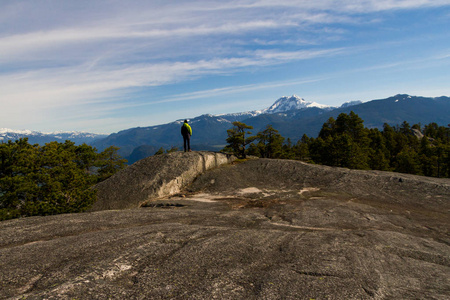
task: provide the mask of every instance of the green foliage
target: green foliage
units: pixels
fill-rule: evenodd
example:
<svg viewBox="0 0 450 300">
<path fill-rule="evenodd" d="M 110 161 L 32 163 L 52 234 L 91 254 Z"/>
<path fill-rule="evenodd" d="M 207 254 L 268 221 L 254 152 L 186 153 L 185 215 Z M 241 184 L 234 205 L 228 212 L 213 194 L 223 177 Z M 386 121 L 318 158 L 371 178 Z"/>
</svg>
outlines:
<svg viewBox="0 0 450 300">
<path fill-rule="evenodd" d="M 282 145 L 281 154 L 280 153 L 280 158 L 285 159 L 295 159 L 295 157 L 296 153 L 295 153 L 293 145 L 291 140 L 288 138 L 285 144 Z"/>
<path fill-rule="evenodd" d="M 179 151 L 179 149 L 177 147 L 173 146 L 171 148 L 166 150 L 166 153 L 170 153 Z"/>
<path fill-rule="evenodd" d="M 124 161 L 117 154 L 118 147 L 111 147 L 97 155 L 96 149 L 85 144 L 77 146 L 69 140 L 64 143 L 52 142 L 48 143 L 43 146 L 29 144 L 27 138 L 0 144 L 0 220 L 8 219 L 23 216 L 44 215 L 85 211 L 93 204 L 96 198 L 95 190 L 91 188 L 96 183 L 110 176 L 124 167 Z"/>
<path fill-rule="evenodd" d="M 377 128 L 369 130 L 368 138 L 370 142 L 368 150 L 369 168 L 377 170 L 390 171 L 389 160 L 389 156 L 390 154 L 388 150 L 386 145 L 386 141 L 383 136 L 383 135 Z"/>
<path fill-rule="evenodd" d="M 282 156 L 283 150 L 283 146 L 284 138 L 279 134 L 277 130 L 270 125 L 268 125 L 265 130 L 262 131 L 257 134 L 256 139 L 258 142 L 256 146 L 258 149 L 259 154 L 260 152 L 261 157 L 268 158 L 278 158 Z"/>
<path fill-rule="evenodd" d="M 97 162 L 97 166 L 99 167 L 98 172 L 98 181 L 102 181 L 110 177 L 120 170 L 125 168 L 127 160 L 126 159 L 122 159 L 118 153 L 119 148 L 114 146 L 110 146 L 103 151 L 99 154 L 99 158 Z"/>
<path fill-rule="evenodd" d="M 323 126 L 318 138 L 311 141 L 309 148 L 313 162 L 335 166 L 341 166 L 350 168 L 383 170 L 438 177 L 450 177 L 449 159 L 450 155 L 450 127 L 439 126 L 435 123 L 424 126 L 423 133 L 424 137 L 417 136 L 413 130 L 420 132 L 422 126 L 418 123 L 411 126 L 406 121 L 394 128 L 385 123 L 382 133 L 377 129 L 367 129 L 362 126 L 362 120 L 352 112 L 348 116 L 340 115 L 336 121 L 329 119 Z"/>
<path fill-rule="evenodd" d="M 311 140 L 305 133 L 302 137 L 293 148 L 294 158 L 294 159 L 301 160 L 307 162 L 313 162 L 311 159 L 310 149 L 311 145 Z"/>
<path fill-rule="evenodd" d="M 154 155 L 160 155 L 165 153 L 169 153 L 176 152 L 179 150 L 177 147 L 173 146 L 169 149 L 165 150 L 164 149 L 162 146 L 157 152 L 156 151 Z"/>
<path fill-rule="evenodd" d="M 154 155 L 160 155 L 164 154 L 164 149 L 162 146 L 157 152 L 156 151 Z"/>
<path fill-rule="evenodd" d="M 289 139 L 284 144 L 284 138 L 269 124 L 265 130 L 258 133 L 255 138 L 258 143 L 251 143 L 248 148 L 249 154 L 267 158 L 278 158 L 295 159 L 313 163 L 356 169 L 368 169 L 399 172 L 438 177 L 450 177 L 450 127 L 439 126 L 435 123 L 423 126 L 419 124 L 410 125 L 406 122 L 394 127 L 384 123 L 383 130 L 365 128 L 362 119 L 353 112 L 349 114 L 340 114 L 336 119 L 330 118 L 323 125 L 317 138 L 310 138 L 305 134 L 294 146 Z M 242 135 L 239 140 L 242 146 Z M 235 130 L 233 134 L 240 132 Z"/>
<path fill-rule="evenodd" d="M 234 153 L 237 157 L 241 158 L 245 158 L 248 152 L 246 148 L 250 143 L 256 139 L 255 135 L 250 137 L 246 136 L 252 134 L 248 130 L 254 128 L 251 126 L 249 126 L 244 123 L 236 121 L 232 123 L 234 128 L 227 130 L 228 137 L 226 140 L 228 144 L 224 149 L 224 151 Z"/>
<path fill-rule="evenodd" d="M 352 111 L 349 115 L 341 113 L 335 121 L 332 117 L 325 123 L 324 123 L 317 139 L 311 139 L 309 151 L 314 162 L 334 166 L 361 169 L 369 169 L 369 158 L 367 154 L 369 150 L 369 145 L 370 139 L 368 138 L 369 132 L 363 125 L 363 120 Z"/>
</svg>

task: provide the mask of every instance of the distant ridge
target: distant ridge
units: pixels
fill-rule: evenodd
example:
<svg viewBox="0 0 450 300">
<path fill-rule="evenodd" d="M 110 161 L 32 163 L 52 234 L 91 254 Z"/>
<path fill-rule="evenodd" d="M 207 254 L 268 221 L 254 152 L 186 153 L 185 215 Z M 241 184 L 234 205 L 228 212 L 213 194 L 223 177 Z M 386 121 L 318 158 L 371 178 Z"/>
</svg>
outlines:
<svg viewBox="0 0 450 300">
<path fill-rule="evenodd" d="M 270 124 L 285 138 L 290 138 L 294 143 L 301 138 L 304 133 L 313 138 L 317 136 L 323 124 L 331 117 L 335 118 L 341 113 L 349 113 L 353 111 L 363 119 L 365 127 L 374 128 L 382 128 L 384 123 L 390 124 L 391 126 L 400 125 L 404 120 L 412 124 L 419 123 L 423 125 L 433 122 L 445 126 L 449 123 L 450 107 L 450 98 L 446 97 L 433 98 L 399 94 L 388 98 L 375 100 L 366 102 L 354 101 L 347 102 L 339 107 L 331 107 L 313 102 L 309 102 L 295 95 L 283 97 L 276 100 L 273 105 L 265 109 L 236 113 L 215 115 L 207 114 L 196 117 L 189 120 L 194 132 L 191 143 L 194 150 L 219 151 L 226 145 L 227 129 L 231 129 L 233 121 L 239 121 L 254 127 L 251 133 L 256 134 Z M 182 119 L 173 122 L 156 126 L 132 128 L 115 133 L 105 138 L 94 141 L 93 145 L 100 149 L 113 145 L 120 147 L 120 154 L 126 157 L 133 153 L 132 162 L 154 154 L 154 149 L 177 147 L 182 148 L 179 130 Z"/>
<path fill-rule="evenodd" d="M 59 131 L 50 133 L 46 133 L 37 131 L 25 130 L 17 130 L 6 128 L 0 128 L 0 141 L 16 140 L 27 137 L 31 144 L 38 144 L 42 145 L 49 142 L 54 141 L 63 142 L 66 140 L 70 140 L 78 144 L 86 143 L 89 144 L 98 139 L 107 137 L 109 135 L 103 134 L 98 134 L 79 131 Z"/>
<path fill-rule="evenodd" d="M 330 118 L 335 118 L 341 113 L 348 113 L 352 110 L 364 120 L 364 125 L 369 128 L 382 128 L 384 123 L 394 126 L 400 125 L 404 120 L 412 125 L 419 123 L 423 125 L 434 122 L 441 126 L 447 126 L 450 121 L 450 98 L 445 96 L 439 97 L 425 97 L 400 94 L 391 97 L 364 102 L 358 101 L 347 102 L 338 107 L 332 107 L 308 101 L 296 95 L 282 97 L 278 99 L 270 106 L 265 109 L 218 115 L 206 114 L 188 119 L 194 131 L 191 142 L 192 148 L 196 150 L 219 151 L 226 145 L 227 130 L 231 128 L 234 121 L 239 121 L 254 127 L 251 133 L 256 134 L 270 124 L 285 138 L 290 138 L 294 143 L 301 138 L 304 133 L 313 138 L 317 136 L 322 125 Z M 85 143 L 93 145 L 100 151 L 112 145 L 119 147 L 119 153 L 133 162 L 153 154 L 160 148 L 168 149 L 174 147 L 183 148 L 179 128 L 183 120 L 178 120 L 170 123 L 146 127 L 129 128 L 107 136 L 82 132 L 66 132 L 44 133 L 33 131 L 17 131 L 5 129 L 0 129 L 0 141 L 12 140 L 28 136 L 30 143 L 42 144 L 52 141 L 64 142 L 67 138 L 78 144 Z"/>
<path fill-rule="evenodd" d="M 344 108 L 356 105 L 362 104 L 363 102 L 359 100 L 355 100 L 357 101 L 351 101 L 343 103 L 340 107 L 340 108 Z"/>
</svg>

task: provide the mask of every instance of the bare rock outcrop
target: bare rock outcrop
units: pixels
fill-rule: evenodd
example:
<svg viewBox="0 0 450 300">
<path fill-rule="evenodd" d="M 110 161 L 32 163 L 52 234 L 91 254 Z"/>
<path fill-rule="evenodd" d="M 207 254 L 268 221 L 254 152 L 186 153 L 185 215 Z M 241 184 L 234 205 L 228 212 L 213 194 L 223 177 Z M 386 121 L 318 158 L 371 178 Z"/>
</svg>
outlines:
<svg viewBox="0 0 450 300">
<path fill-rule="evenodd" d="M 203 172 L 191 182 L 195 172 L 189 175 L 184 187 L 168 188 L 161 194 L 152 188 L 145 189 L 145 182 L 154 182 L 151 186 L 162 186 L 191 171 L 185 164 L 180 162 L 182 169 L 176 171 L 177 161 L 188 159 L 201 170 L 207 169 L 201 154 L 173 154 L 141 162 L 111 181 L 102 191 L 119 187 L 124 190 L 111 193 L 125 198 L 124 203 L 137 203 L 150 197 L 153 205 L 131 209 L 94 211 L 86 213 L 24 218 L 0 222 L 0 299 L 303 299 L 450 299 L 450 179 L 430 178 L 389 172 L 352 170 L 308 164 L 296 161 L 261 159 L 229 164 Z M 184 196 L 161 197 L 179 189 Z M 171 179 L 159 181 L 158 172 Z M 125 182 L 134 184 L 128 188 Z"/>
<path fill-rule="evenodd" d="M 98 198 L 96 202 L 93 206 L 92 211 L 118 209 L 136 208 L 146 201 L 157 198 L 165 197 L 179 193 L 182 188 L 189 184 L 199 175 L 207 170 L 232 162 L 236 157 L 220 153 L 206 152 L 174 152 L 172 153 L 149 157 L 141 160 L 119 172 L 107 180 L 100 183 L 96 186 Z"/>
</svg>

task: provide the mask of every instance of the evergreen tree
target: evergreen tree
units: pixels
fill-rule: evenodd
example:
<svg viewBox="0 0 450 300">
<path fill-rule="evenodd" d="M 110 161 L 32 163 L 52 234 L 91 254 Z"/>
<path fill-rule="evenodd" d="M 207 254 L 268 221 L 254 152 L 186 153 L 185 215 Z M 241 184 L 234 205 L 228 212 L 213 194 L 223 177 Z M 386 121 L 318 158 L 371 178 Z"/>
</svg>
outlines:
<svg viewBox="0 0 450 300">
<path fill-rule="evenodd" d="M 341 113 L 335 121 L 332 117 L 323 125 L 319 135 L 320 140 L 317 140 L 312 152 L 313 160 L 327 165 L 353 168 L 364 169 L 369 168 L 369 159 L 367 156 L 368 147 L 370 141 L 368 137 L 368 130 L 364 128 L 362 119 L 352 111 L 349 115 Z M 319 145 L 323 143 L 325 145 Z M 327 149 L 326 151 L 323 147 Z"/>
<path fill-rule="evenodd" d="M 165 148 L 161 147 L 160 148 L 157 152 L 156 151 L 154 155 L 157 156 L 155 155 L 160 155 L 164 154 L 164 149 Z"/>
<path fill-rule="evenodd" d="M 408 122 L 404 121 L 401 126 L 400 126 L 398 131 L 402 134 L 406 136 L 411 134 L 411 127 Z"/>
<path fill-rule="evenodd" d="M 388 153 L 389 164 L 392 165 L 393 160 L 395 153 L 396 155 L 397 144 L 395 138 L 395 134 L 396 136 L 395 130 L 389 125 L 385 123 L 383 127 L 382 135 L 383 135 L 385 145 Z"/>
<path fill-rule="evenodd" d="M 310 139 L 305 133 L 300 140 L 297 143 L 294 148 L 294 153 L 295 159 L 301 160 L 302 161 L 311 162 L 310 152 L 309 147 L 310 149 L 312 139 Z"/>
<path fill-rule="evenodd" d="M 232 123 L 233 125 L 232 129 L 227 130 L 228 137 L 226 140 L 228 144 L 224 150 L 227 151 L 231 151 L 237 156 L 242 158 L 246 158 L 246 152 L 247 154 L 246 148 L 251 142 L 255 140 L 256 137 L 252 136 L 248 137 L 251 133 L 248 129 L 253 129 L 253 127 L 237 121 Z"/>
<path fill-rule="evenodd" d="M 304 134 L 294 147 L 289 139 L 283 144 L 284 139 L 273 127 L 269 125 L 255 137 L 246 138 L 244 134 L 251 134 L 244 130 L 252 128 L 240 122 L 234 122 L 235 127 L 228 131 L 229 139 L 227 148 L 242 156 L 243 151 L 247 151 L 245 147 L 250 142 L 248 153 L 261 157 L 296 159 L 314 163 L 357 169 L 371 169 L 400 172 L 437 177 L 450 177 L 450 127 L 438 126 L 435 122 L 422 127 L 419 123 L 412 126 L 406 121 L 394 127 L 384 123 L 383 130 L 365 128 L 362 119 L 352 111 L 348 114 L 342 113 L 335 119 L 330 117 L 322 126 L 317 138 L 310 138 Z M 416 131 L 421 131 L 425 136 L 421 139 Z M 256 137 L 257 143 L 251 143 Z"/>
<path fill-rule="evenodd" d="M 262 157 L 262 155 L 260 151 L 260 149 L 255 143 L 251 143 L 248 147 L 247 152 L 248 155 L 259 157 Z"/>
<path fill-rule="evenodd" d="M 309 152 L 312 162 L 320 164 L 330 165 L 334 165 L 333 155 L 332 150 L 329 146 L 332 140 L 332 137 L 330 136 L 325 140 L 319 136 L 317 139 L 311 138 L 309 146 Z"/>
<path fill-rule="evenodd" d="M 97 149 L 88 145 L 84 143 L 83 144 L 75 147 L 75 150 L 76 162 L 79 167 L 85 170 L 86 173 L 90 174 L 92 173 L 96 163 L 98 154 L 97 153 Z"/>
<path fill-rule="evenodd" d="M 290 138 L 287 138 L 286 142 L 282 147 L 282 153 L 280 157 L 280 158 L 285 159 L 295 159 L 295 155 L 296 156 L 294 147 Z"/>
<path fill-rule="evenodd" d="M 442 166 L 442 177 L 450 178 L 450 142 L 447 142 L 447 143 L 444 147 L 443 151 Z"/>
<path fill-rule="evenodd" d="M 336 120 L 332 117 L 331 117 L 323 124 L 318 137 L 322 139 L 323 140 L 330 136 L 332 136 L 335 134 L 336 130 Z"/>
<path fill-rule="evenodd" d="M 434 155 L 434 150 L 428 137 L 424 136 L 421 140 L 420 145 L 420 159 L 422 167 L 422 174 L 426 176 L 437 176 L 437 156 Z"/>
<path fill-rule="evenodd" d="M 113 175 L 118 171 L 125 168 L 127 160 L 126 159 L 122 159 L 118 153 L 119 148 L 114 146 L 110 146 L 103 151 L 99 155 L 99 159 L 98 164 L 99 168 L 98 172 L 100 181 L 107 179 Z"/>
<path fill-rule="evenodd" d="M 420 174 L 420 170 L 419 157 L 417 153 L 413 150 L 404 150 L 399 153 L 396 158 L 394 164 L 394 171 L 396 172 L 414 174 Z"/>
<path fill-rule="evenodd" d="M 177 147 L 173 146 L 171 148 L 166 150 L 166 153 L 170 153 L 179 151 L 179 149 Z"/>
<path fill-rule="evenodd" d="M 37 157 L 39 149 L 38 145 L 29 145 L 27 137 L 14 142 L 10 141 L 0 144 L 1 161 L 0 172 L 0 220 L 17 217 L 21 215 L 20 209 L 27 205 L 27 201 L 34 198 L 37 192 L 39 182 L 36 183 L 32 180 L 38 176 L 34 174 L 38 168 L 38 161 Z"/>
<path fill-rule="evenodd" d="M 90 207 L 96 199 L 95 190 L 91 188 L 99 179 L 105 178 L 123 167 L 123 160 L 117 154 L 117 148 L 109 148 L 97 155 L 95 148 L 85 145 L 76 146 L 73 142 L 67 141 L 65 143 L 51 142 L 42 146 L 29 144 L 27 139 L 22 139 L 0 144 L 0 220 L 13 218 L 21 216 L 42 215 L 83 211 Z"/>
<path fill-rule="evenodd" d="M 379 130 L 375 128 L 369 131 L 368 139 L 370 140 L 370 144 L 368 149 L 369 161 L 369 167 L 370 169 L 387 171 L 390 170 L 389 163 L 389 152 L 386 146 L 386 142 L 382 134 Z"/>
<path fill-rule="evenodd" d="M 262 131 L 257 134 L 256 139 L 258 142 L 257 146 L 262 157 L 267 158 L 278 158 L 282 155 L 283 149 L 283 144 L 284 138 L 279 134 L 277 130 L 270 125 L 268 125 L 265 130 Z"/>
</svg>

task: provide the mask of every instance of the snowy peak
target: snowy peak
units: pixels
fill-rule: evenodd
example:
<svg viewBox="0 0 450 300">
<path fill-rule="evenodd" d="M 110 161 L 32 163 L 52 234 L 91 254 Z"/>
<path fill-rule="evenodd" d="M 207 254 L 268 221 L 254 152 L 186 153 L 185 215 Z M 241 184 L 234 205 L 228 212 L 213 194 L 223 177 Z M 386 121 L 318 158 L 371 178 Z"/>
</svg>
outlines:
<svg viewBox="0 0 450 300">
<path fill-rule="evenodd" d="M 287 112 L 287 111 L 312 107 L 325 108 L 329 107 L 330 106 L 320 104 L 315 102 L 309 102 L 301 98 L 296 95 L 289 96 L 291 97 L 285 96 L 280 98 L 271 106 L 263 111 L 263 113 L 280 113 Z"/>
<path fill-rule="evenodd" d="M 0 136 L 4 136 L 9 134 L 10 135 L 35 135 L 40 134 L 39 132 L 28 130 L 14 130 L 7 128 L 0 128 Z"/>
<path fill-rule="evenodd" d="M 223 118 L 231 122 L 237 121 L 241 121 L 248 118 L 255 117 L 262 114 L 268 114 L 285 113 L 294 110 L 316 107 L 322 109 L 332 109 L 332 107 L 314 102 L 309 102 L 301 98 L 296 95 L 286 96 L 282 97 L 275 101 L 275 103 L 269 107 L 261 110 L 257 110 L 237 113 L 221 114 L 214 116 Z"/>
<path fill-rule="evenodd" d="M 356 101 L 349 101 L 344 103 L 339 107 L 341 108 L 345 108 L 357 105 L 364 103 L 363 102 L 359 100 L 354 100 Z"/>
<path fill-rule="evenodd" d="M 42 145 L 45 143 L 53 141 L 63 142 L 66 140 L 71 140 L 78 144 L 85 143 L 89 143 L 97 139 L 106 137 L 108 135 L 102 134 L 97 134 L 85 132 L 75 131 L 59 131 L 50 133 L 46 133 L 37 131 L 25 130 L 16 130 L 5 128 L 0 128 L 0 142 L 5 142 L 9 140 L 13 140 L 12 141 L 27 137 L 30 143 L 37 143 Z"/>
</svg>

